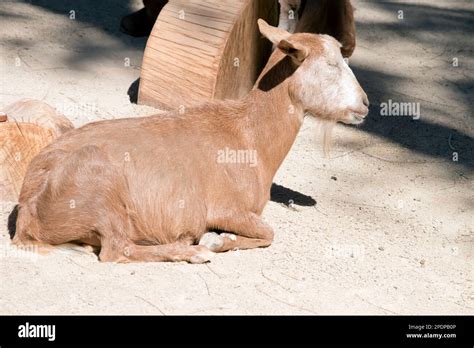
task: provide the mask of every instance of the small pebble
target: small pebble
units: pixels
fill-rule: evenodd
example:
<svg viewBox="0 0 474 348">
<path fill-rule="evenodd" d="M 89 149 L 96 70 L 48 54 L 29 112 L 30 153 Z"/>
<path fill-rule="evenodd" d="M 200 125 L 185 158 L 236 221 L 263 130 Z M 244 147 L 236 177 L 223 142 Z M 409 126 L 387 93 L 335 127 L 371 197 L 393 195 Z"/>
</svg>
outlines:
<svg viewBox="0 0 474 348">
<path fill-rule="evenodd" d="M 426 262 L 424 259 L 421 259 L 420 262 L 421 266 L 424 266 Z"/>
<path fill-rule="evenodd" d="M 335 181 L 337 181 L 337 177 L 333 176 L 331 176 L 331 179 Z"/>
<path fill-rule="evenodd" d="M 384 251 L 385 250 L 384 247 L 380 246 L 377 248 L 381 251 Z"/>
</svg>

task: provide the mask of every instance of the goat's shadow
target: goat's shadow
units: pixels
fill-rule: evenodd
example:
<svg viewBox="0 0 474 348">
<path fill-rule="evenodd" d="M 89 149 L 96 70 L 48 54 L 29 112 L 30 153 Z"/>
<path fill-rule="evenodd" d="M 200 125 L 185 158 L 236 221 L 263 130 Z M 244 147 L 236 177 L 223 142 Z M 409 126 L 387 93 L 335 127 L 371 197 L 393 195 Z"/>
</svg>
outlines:
<svg viewBox="0 0 474 348">
<path fill-rule="evenodd" d="M 130 102 L 133 104 L 137 104 L 138 102 L 139 87 L 140 83 L 140 78 L 138 78 L 130 85 L 128 89 L 127 94 L 129 97 Z"/>
<path fill-rule="evenodd" d="M 300 206 L 314 206 L 317 204 L 316 200 L 309 196 L 277 184 L 273 183 L 271 190 L 271 201 L 289 206 L 293 204 Z"/>
</svg>

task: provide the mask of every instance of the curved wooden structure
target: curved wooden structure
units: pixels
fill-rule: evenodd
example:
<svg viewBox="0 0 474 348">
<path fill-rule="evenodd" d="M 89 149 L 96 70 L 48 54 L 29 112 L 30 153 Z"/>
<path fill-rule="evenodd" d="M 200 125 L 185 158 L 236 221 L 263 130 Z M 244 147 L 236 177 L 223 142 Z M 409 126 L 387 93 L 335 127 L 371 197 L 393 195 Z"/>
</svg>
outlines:
<svg viewBox="0 0 474 348">
<path fill-rule="evenodd" d="M 1 109 L 2 114 L 0 126 L 0 201 L 17 201 L 23 180 L 27 167 L 31 160 L 40 150 L 66 131 L 74 128 L 71 122 L 46 103 L 37 100 L 25 99 Z"/>
<path fill-rule="evenodd" d="M 181 106 L 215 98 L 220 99 L 238 99 L 250 91 L 271 52 L 271 44 L 260 35 L 257 25 L 257 19 L 262 18 L 271 24 L 276 25 L 278 21 L 278 0 L 170 0 L 160 13 L 147 43 L 142 66 L 138 99 L 138 103 L 165 109 L 175 109 Z"/>
</svg>

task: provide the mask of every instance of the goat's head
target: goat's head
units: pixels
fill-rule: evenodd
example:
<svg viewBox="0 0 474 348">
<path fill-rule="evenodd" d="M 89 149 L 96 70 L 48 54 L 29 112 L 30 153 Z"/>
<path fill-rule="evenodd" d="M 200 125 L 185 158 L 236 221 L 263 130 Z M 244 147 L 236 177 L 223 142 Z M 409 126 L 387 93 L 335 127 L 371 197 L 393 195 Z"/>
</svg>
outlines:
<svg viewBox="0 0 474 348">
<path fill-rule="evenodd" d="M 322 119 L 350 124 L 361 124 L 368 113 L 369 102 L 366 94 L 362 89 L 352 71 L 341 55 L 341 44 L 331 36 L 302 33 L 291 34 L 286 31 L 269 25 L 263 20 L 259 19 L 260 32 L 274 44 L 280 52 L 274 54 L 279 58 L 290 60 L 294 67 L 289 85 L 289 92 L 292 99 L 302 107 L 305 112 Z"/>
</svg>

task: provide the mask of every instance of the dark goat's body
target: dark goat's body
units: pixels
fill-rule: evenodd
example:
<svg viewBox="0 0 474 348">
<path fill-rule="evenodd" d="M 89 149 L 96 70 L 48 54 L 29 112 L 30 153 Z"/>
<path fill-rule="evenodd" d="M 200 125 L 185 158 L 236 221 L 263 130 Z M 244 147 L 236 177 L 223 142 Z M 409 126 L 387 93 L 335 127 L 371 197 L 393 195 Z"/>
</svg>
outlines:
<svg viewBox="0 0 474 348">
<path fill-rule="evenodd" d="M 341 51 L 344 57 L 350 57 L 355 49 L 356 43 L 356 33 L 353 7 L 350 0 L 303 0 L 302 5 L 302 12 L 300 20 L 296 26 L 296 32 L 301 32 L 325 34 L 332 36 L 342 43 Z"/>
</svg>

